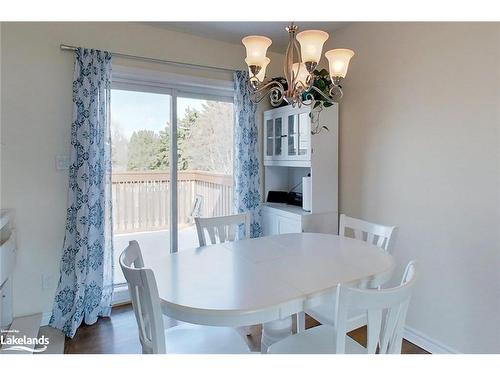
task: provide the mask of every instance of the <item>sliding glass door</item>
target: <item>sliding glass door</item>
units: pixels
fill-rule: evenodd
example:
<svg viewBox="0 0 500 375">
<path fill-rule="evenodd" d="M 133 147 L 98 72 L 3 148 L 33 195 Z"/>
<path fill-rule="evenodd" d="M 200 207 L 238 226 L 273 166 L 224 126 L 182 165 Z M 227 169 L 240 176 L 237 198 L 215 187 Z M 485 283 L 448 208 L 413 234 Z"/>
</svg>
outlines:
<svg viewBox="0 0 500 375">
<path fill-rule="evenodd" d="M 166 254 L 199 246 L 194 221 L 195 216 L 209 217 L 233 214 L 233 182 L 232 178 L 233 160 L 233 106 L 231 97 L 215 96 L 199 91 L 193 92 L 167 87 L 156 87 L 130 82 L 115 84 L 111 92 L 111 119 L 113 176 L 113 212 L 115 273 L 114 278 L 116 286 L 124 285 L 125 281 L 119 265 L 119 256 L 130 240 L 137 240 L 141 247 L 145 262 L 150 264 Z"/>
<path fill-rule="evenodd" d="M 115 275 L 114 276 L 115 284 L 126 283 L 118 262 L 119 255 L 131 240 L 138 240 L 145 259 L 152 259 L 161 253 L 170 251 L 170 193 L 171 189 L 170 172 L 169 137 L 171 130 L 171 106 L 172 98 L 170 94 L 141 91 L 113 89 L 111 93 L 111 113 L 112 159 L 113 168 L 112 179 Z"/>
<path fill-rule="evenodd" d="M 233 105 L 230 99 L 218 98 L 214 99 L 208 96 L 198 95 L 194 97 L 183 94 L 177 98 L 177 144 L 178 148 L 177 195 L 178 219 L 178 250 L 197 247 L 198 241 L 194 220 L 195 216 L 208 217 L 228 215 L 233 214 Z"/>
</svg>

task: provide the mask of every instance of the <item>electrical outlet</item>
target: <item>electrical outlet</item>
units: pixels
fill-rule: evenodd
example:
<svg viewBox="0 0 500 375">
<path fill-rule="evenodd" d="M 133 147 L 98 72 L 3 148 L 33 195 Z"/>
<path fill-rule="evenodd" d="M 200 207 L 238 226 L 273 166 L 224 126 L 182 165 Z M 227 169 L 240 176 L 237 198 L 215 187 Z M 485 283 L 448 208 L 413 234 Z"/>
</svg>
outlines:
<svg viewBox="0 0 500 375">
<path fill-rule="evenodd" d="M 69 168 L 70 159 L 69 156 L 65 155 L 57 155 L 55 158 L 56 170 L 68 170 Z"/>
<path fill-rule="evenodd" d="M 50 275 L 44 274 L 46 275 L 42 275 L 42 290 L 51 290 L 55 288 L 54 281 L 54 275 Z"/>
</svg>

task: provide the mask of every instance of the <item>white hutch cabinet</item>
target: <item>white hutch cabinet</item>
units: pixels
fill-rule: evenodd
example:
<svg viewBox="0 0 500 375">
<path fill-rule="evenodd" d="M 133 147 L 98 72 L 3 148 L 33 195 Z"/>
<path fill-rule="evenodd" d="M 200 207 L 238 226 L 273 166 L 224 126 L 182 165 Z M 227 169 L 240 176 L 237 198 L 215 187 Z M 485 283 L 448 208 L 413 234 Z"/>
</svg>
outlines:
<svg viewBox="0 0 500 375">
<path fill-rule="evenodd" d="M 310 128 L 309 107 L 295 108 L 288 106 L 264 112 L 264 132 L 265 136 L 264 147 L 264 165 L 282 165 L 309 166 L 311 158 L 311 141 Z"/>
<path fill-rule="evenodd" d="M 263 125 L 264 181 L 265 201 L 270 190 L 277 191 L 291 191 L 302 192 L 302 177 L 311 175 L 311 211 L 305 211 L 301 207 L 280 203 L 264 203 L 262 211 L 263 217 L 263 231 L 265 235 L 302 232 L 338 233 L 338 104 L 322 110 L 320 117 L 320 124 L 328 127 L 329 131 L 325 130 L 315 135 L 311 135 L 310 107 L 304 106 L 295 108 L 288 106 L 272 109 L 264 112 Z"/>
</svg>

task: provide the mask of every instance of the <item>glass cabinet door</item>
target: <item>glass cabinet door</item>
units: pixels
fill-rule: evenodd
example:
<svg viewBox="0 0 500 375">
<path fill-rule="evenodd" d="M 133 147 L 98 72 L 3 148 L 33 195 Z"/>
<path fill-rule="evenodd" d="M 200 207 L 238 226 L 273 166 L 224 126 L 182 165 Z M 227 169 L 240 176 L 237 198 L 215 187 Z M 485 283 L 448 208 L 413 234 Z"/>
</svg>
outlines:
<svg viewBox="0 0 500 375">
<path fill-rule="evenodd" d="M 287 153 L 289 157 L 293 157 L 297 155 L 297 142 L 299 134 L 298 133 L 298 125 L 297 116 L 295 115 L 289 115 L 288 118 L 288 140 L 287 145 L 288 143 Z"/>
<path fill-rule="evenodd" d="M 274 156 L 279 158 L 282 154 L 282 145 L 283 129 L 282 118 L 279 117 L 274 120 L 274 135 L 275 139 L 274 144 Z"/>
<path fill-rule="evenodd" d="M 274 132 L 273 121 L 274 120 L 270 119 L 266 121 L 266 156 L 272 157 L 273 156 L 274 146 Z"/>
<path fill-rule="evenodd" d="M 310 146 L 310 119 L 308 113 L 301 113 L 299 116 L 299 127 L 298 156 L 304 156 L 308 155 L 308 151 Z"/>
</svg>

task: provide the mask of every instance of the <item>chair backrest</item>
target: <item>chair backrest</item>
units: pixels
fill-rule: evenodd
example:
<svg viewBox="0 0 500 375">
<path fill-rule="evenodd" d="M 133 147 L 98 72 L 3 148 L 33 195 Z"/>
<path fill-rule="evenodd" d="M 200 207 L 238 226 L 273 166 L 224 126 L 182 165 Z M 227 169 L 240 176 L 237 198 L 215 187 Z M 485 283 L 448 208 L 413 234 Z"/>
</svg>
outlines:
<svg viewBox="0 0 500 375">
<path fill-rule="evenodd" d="M 157 286 L 153 270 L 144 268 L 144 264 L 140 248 L 137 241 L 130 241 L 128 246 L 121 254 L 119 260 L 121 268 L 127 282 L 139 331 L 139 336 L 143 351 L 143 353 L 152 354 L 166 353 L 165 337 L 163 320 Z"/>
<path fill-rule="evenodd" d="M 339 224 L 339 235 L 343 236 L 347 236 L 346 229 L 352 230 L 354 238 L 373 244 L 387 251 L 391 250 L 394 235 L 397 229 L 395 226 L 385 226 L 350 217 L 344 214 L 341 214 Z"/>
<path fill-rule="evenodd" d="M 240 225 L 244 225 L 245 233 L 245 238 L 250 238 L 250 214 L 247 212 L 239 214 L 219 217 L 205 218 L 195 217 L 197 232 L 200 246 L 206 246 L 207 242 L 205 236 L 205 231 L 207 232 L 211 244 L 222 243 L 228 241 L 233 241 L 237 239 L 237 234 L 239 231 Z"/>
<path fill-rule="evenodd" d="M 336 332 L 336 347 L 337 353 L 344 353 L 349 314 L 353 309 L 367 311 L 367 354 L 375 354 L 378 348 L 378 354 L 400 354 L 402 343 L 404 325 L 413 287 L 416 279 L 415 261 L 411 261 L 407 266 L 400 285 L 394 288 L 377 290 L 378 289 L 359 289 L 346 287 L 341 285 L 337 289 L 336 320 L 335 324 Z"/>
</svg>

